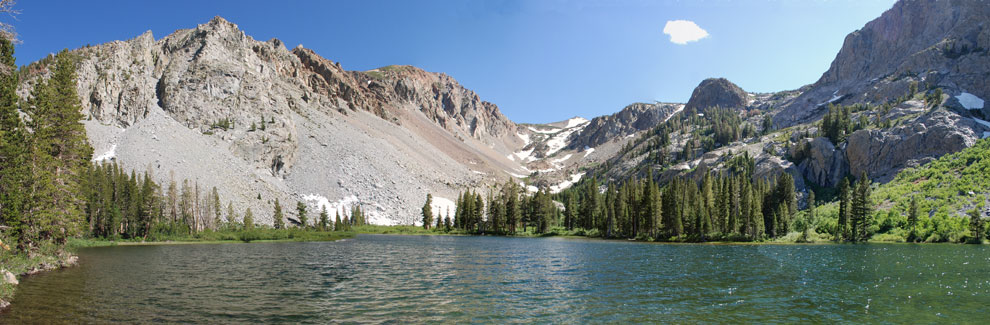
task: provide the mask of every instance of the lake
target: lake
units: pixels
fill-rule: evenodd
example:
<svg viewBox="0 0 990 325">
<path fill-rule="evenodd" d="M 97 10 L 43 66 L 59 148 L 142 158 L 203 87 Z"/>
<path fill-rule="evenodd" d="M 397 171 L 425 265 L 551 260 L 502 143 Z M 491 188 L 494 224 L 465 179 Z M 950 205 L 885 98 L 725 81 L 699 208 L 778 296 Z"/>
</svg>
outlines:
<svg viewBox="0 0 990 325">
<path fill-rule="evenodd" d="M 79 267 L 24 278 L 10 308 L 0 318 L 5 323 L 193 322 L 198 323 L 459 322 L 623 323 L 627 322 L 728 323 L 774 321 L 931 323 L 936 322 L 985 322 L 990 304 L 990 249 L 984 246 L 942 244 L 768 245 L 661 244 L 555 238 L 363 235 L 339 242 L 127 246 L 81 249 Z"/>
</svg>

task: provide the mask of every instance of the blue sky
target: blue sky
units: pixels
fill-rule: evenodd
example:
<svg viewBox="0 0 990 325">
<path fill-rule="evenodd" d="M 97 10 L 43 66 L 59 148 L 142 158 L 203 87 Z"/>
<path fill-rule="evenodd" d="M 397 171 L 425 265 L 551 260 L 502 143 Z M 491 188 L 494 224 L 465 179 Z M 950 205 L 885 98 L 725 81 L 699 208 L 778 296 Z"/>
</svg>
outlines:
<svg viewBox="0 0 990 325">
<path fill-rule="evenodd" d="M 14 7 L 22 11 L 15 19 L 2 18 L 16 26 L 22 42 L 15 51 L 20 66 L 58 50 L 131 38 L 151 29 L 157 39 L 179 29 L 191 28 L 220 14 L 259 41 L 277 37 L 291 48 L 300 43 L 350 70 L 365 70 L 392 64 L 414 65 L 429 71 L 445 72 L 496 105 L 513 121 L 536 123 L 558 121 L 574 116 L 592 117 L 615 112 L 630 103 L 641 101 L 686 102 L 695 86 L 707 77 L 725 77 L 752 93 L 794 89 L 817 80 L 828 67 L 848 33 L 853 32 L 892 6 L 893 0 L 797 0 L 604 1 L 537 0 L 437 1 L 370 0 L 366 1 L 127 1 L 21 1 Z M 674 33 L 676 44 L 664 31 L 668 21 L 688 20 L 708 34 L 705 38 L 684 43 L 692 34 Z"/>
</svg>

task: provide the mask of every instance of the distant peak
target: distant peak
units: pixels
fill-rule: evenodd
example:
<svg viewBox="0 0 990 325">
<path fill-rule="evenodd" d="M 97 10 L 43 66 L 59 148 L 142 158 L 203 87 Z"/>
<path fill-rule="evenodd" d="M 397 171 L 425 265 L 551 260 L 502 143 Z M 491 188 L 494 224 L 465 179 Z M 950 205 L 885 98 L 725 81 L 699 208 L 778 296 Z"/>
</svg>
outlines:
<svg viewBox="0 0 990 325">
<path fill-rule="evenodd" d="M 218 24 L 222 23 L 227 24 L 233 24 L 224 18 L 218 15 L 216 16 L 214 16 L 209 22 L 209 23 L 214 24 Z"/>
<path fill-rule="evenodd" d="M 216 16 L 206 23 L 199 26 L 200 29 L 226 29 L 223 27 L 228 27 L 237 30 L 239 29 L 237 25 L 231 22 L 220 16 Z"/>
</svg>

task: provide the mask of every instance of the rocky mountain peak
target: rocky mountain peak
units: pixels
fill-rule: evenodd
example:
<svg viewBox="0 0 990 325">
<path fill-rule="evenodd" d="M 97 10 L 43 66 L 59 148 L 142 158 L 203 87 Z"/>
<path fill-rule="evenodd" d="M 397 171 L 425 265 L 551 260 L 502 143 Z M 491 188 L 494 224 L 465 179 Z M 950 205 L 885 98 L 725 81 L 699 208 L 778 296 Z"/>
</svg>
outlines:
<svg viewBox="0 0 990 325">
<path fill-rule="evenodd" d="M 702 81 L 694 90 L 685 108 L 689 110 L 702 110 L 709 107 L 736 108 L 740 108 L 748 105 L 748 94 L 739 87 L 733 83 L 724 78 L 710 78 Z"/>
</svg>

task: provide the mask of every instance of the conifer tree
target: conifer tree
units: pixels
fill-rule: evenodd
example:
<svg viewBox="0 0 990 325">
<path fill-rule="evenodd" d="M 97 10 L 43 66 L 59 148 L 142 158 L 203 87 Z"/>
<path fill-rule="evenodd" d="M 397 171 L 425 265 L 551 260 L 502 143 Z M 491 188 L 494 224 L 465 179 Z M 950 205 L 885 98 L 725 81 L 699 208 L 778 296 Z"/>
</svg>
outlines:
<svg viewBox="0 0 990 325">
<path fill-rule="evenodd" d="M 233 227 L 237 228 L 237 217 L 232 202 L 228 202 L 226 219 L 228 224 Z"/>
<path fill-rule="evenodd" d="M 983 240 L 984 230 L 984 223 L 980 215 L 984 205 L 982 201 L 977 207 L 968 211 L 968 215 L 970 220 L 969 224 L 971 233 L 970 238 L 968 242 L 975 244 L 982 244 Z"/>
<path fill-rule="evenodd" d="M 10 233 L 17 242 L 18 250 L 23 250 L 27 244 L 28 224 L 24 217 L 28 209 L 30 173 L 27 163 L 29 158 L 30 149 L 27 142 L 28 133 L 18 111 L 18 97 L 16 92 L 19 81 L 14 58 L 14 47 L 11 41 L 0 38 L 0 86 L 0 224 L 10 227 Z"/>
<path fill-rule="evenodd" d="M 325 206 L 322 206 L 319 221 L 319 225 L 320 231 L 327 231 L 329 225 L 328 211 L 327 211 Z"/>
<path fill-rule="evenodd" d="M 32 207 L 26 211 L 33 240 L 51 240 L 58 244 L 64 244 L 67 237 L 80 233 L 85 217 L 80 207 L 84 206 L 82 182 L 84 173 L 89 166 L 92 150 L 87 141 L 84 127 L 81 122 L 80 104 L 76 89 L 75 59 L 66 49 L 55 55 L 54 69 L 49 80 L 38 83 L 35 87 L 27 112 L 30 119 L 30 128 L 33 132 L 29 141 L 31 150 L 29 163 L 32 182 L 30 203 Z"/>
<path fill-rule="evenodd" d="M 274 204 L 273 227 L 276 229 L 280 229 L 284 228 L 284 218 L 280 204 L 278 198 L 275 198 Z"/>
<path fill-rule="evenodd" d="M 913 241 L 916 236 L 916 225 L 918 220 L 919 214 L 917 196 L 913 196 L 911 199 L 909 208 L 907 221 L 910 228 L 911 228 L 909 236 L 909 240 Z"/>
<path fill-rule="evenodd" d="M 250 208 L 250 207 L 246 209 L 243 219 L 244 226 L 245 227 L 243 228 L 248 230 L 253 229 L 255 224 L 254 223 L 253 214 Z"/>
<path fill-rule="evenodd" d="M 865 170 L 856 184 L 853 195 L 851 208 L 852 222 L 852 238 L 856 241 L 865 240 L 869 234 L 867 229 L 868 223 L 867 219 L 871 213 L 872 208 L 870 200 L 870 181 Z"/>
<path fill-rule="evenodd" d="M 839 188 L 839 194 L 840 198 L 839 203 L 839 212 L 836 233 L 836 240 L 841 240 L 848 239 L 847 234 L 847 230 L 850 219 L 850 191 L 848 179 L 844 178 L 840 181 Z"/>
<path fill-rule="evenodd" d="M 433 222 L 432 201 L 432 195 L 428 193 L 427 195 L 426 202 L 422 208 L 421 214 L 422 218 L 422 221 L 424 229 L 429 229 Z"/>
<path fill-rule="evenodd" d="M 339 209 L 336 214 L 334 225 L 334 231 L 342 231 L 343 229 L 343 225 L 340 214 Z"/>
<path fill-rule="evenodd" d="M 300 227 L 304 229 L 308 228 L 308 224 L 307 211 L 306 205 L 302 202 L 301 201 L 297 201 L 297 213 L 300 223 Z"/>
</svg>

